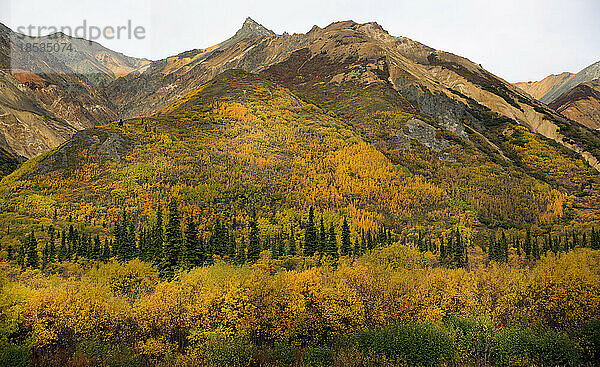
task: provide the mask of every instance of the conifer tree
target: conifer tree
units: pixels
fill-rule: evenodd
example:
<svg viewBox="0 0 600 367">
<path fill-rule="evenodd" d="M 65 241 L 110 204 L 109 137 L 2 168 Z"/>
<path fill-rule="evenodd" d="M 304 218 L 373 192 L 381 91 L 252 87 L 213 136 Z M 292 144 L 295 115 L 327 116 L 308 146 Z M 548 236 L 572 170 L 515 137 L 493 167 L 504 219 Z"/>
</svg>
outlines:
<svg viewBox="0 0 600 367">
<path fill-rule="evenodd" d="M 297 254 L 296 238 L 293 224 L 291 224 L 290 227 L 290 231 L 288 247 L 288 255 L 292 256 L 296 256 Z"/>
<path fill-rule="evenodd" d="M 37 241 L 33 231 L 29 236 L 27 243 L 26 256 L 26 261 L 25 263 L 26 267 L 34 268 L 34 269 L 39 267 L 39 257 L 37 247 Z"/>
<path fill-rule="evenodd" d="M 248 248 L 247 255 L 247 260 L 252 263 L 256 262 L 260 257 L 260 251 L 261 251 L 259 235 L 257 224 L 254 218 L 250 222 L 250 228 Z"/>
<path fill-rule="evenodd" d="M 14 254 L 13 253 L 13 249 L 12 244 L 8 244 L 6 251 L 7 251 L 7 261 L 12 263 Z"/>
<path fill-rule="evenodd" d="M 309 216 L 308 221 L 305 232 L 305 237 L 304 256 L 313 256 L 317 249 L 318 243 L 316 229 L 314 221 L 314 208 L 311 206 L 309 210 Z"/>
<path fill-rule="evenodd" d="M 41 269 L 45 269 L 47 267 L 48 263 L 48 246 L 47 244 L 43 246 L 42 252 L 41 265 Z"/>
<path fill-rule="evenodd" d="M 182 260 L 182 265 L 185 269 L 189 269 L 200 264 L 200 259 L 198 258 L 199 246 L 198 232 L 196 226 L 196 224 L 190 215 L 187 220 L 184 237 L 184 246 Z"/>
<path fill-rule="evenodd" d="M 532 255 L 534 259 L 539 260 L 540 258 L 540 254 L 538 242 L 537 237 L 533 240 L 532 245 Z"/>
<path fill-rule="evenodd" d="M 327 250 L 326 252 L 327 256 L 331 257 L 337 260 L 339 256 L 338 251 L 337 238 L 335 230 L 333 223 L 331 223 L 330 226 L 329 230 L 329 234 L 327 242 Z"/>
<path fill-rule="evenodd" d="M 532 248 L 531 233 L 529 228 L 526 233 L 526 236 L 524 244 L 524 251 L 527 259 L 528 258 L 529 259 L 532 253 Z"/>
<path fill-rule="evenodd" d="M 163 217 L 162 208 L 159 203 L 156 214 L 156 221 L 153 225 L 151 231 L 151 238 L 149 242 L 149 248 L 147 252 L 147 257 L 149 261 L 156 263 L 160 262 L 162 254 L 163 243 L 164 239 Z"/>
<path fill-rule="evenodd" d="M 344 217 L 342 226 L 341 237 L 341 245 L 340 252 L 342 256 L 346 256 L 350 255 L 351 249 L 350 230 L 349 226 L 345 217 Z"/>
<path fill-rule="evenodd" d="M 242 265 L 246 263 L 246 252 L 244 240 L 242 239 L 237 245 L 236 253 L 235 262 L 238 265 Z"/>
<path fill-rule="evenodd" d="M 445 262 L 446 264 L 447 256 L 447 248 L 445 242 L 445 236 L 442 236 L 440 240 L 440 263 L 444 264 Z"/>
<path fill-rule="evenodd" d="M 324 225 L 323 216 L 321 216 L 320 223 L 319 238 L 318 247 L 318 251 L 320 256 L 328 252 L 328 238 L 326 230 Z"/>
<path fill-rule="evenodd" d="M 164 244 L 163 257 L 159 267 L 159 271 L 163 277 L 171 278 L 174 274 L 181 260 L 182 244 L 182 240 L 181 223 L 177 203 L 174 198 L 172 199 L 168 208 L 167 222 L 165 228 L 165 239 Z"/>
</svg>

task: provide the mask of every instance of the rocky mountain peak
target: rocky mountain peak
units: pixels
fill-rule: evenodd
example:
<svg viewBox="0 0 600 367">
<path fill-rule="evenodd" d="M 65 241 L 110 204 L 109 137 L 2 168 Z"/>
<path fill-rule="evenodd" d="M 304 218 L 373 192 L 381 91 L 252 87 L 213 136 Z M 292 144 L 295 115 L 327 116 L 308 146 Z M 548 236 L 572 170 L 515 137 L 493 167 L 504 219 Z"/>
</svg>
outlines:
<svg viewBox="0 0 600 367">
<path fill-rule="evenodd" d="M 276 35 L 274 32 L 266 28 L 249 17 L 247 17 L 244 22 L 241 28 L 236 32 L 234 36 L 219 44 L 218 48 L 223 49 L 243 40 L 253 38 L 268 36 L 272 36 Z"/>
</svg>

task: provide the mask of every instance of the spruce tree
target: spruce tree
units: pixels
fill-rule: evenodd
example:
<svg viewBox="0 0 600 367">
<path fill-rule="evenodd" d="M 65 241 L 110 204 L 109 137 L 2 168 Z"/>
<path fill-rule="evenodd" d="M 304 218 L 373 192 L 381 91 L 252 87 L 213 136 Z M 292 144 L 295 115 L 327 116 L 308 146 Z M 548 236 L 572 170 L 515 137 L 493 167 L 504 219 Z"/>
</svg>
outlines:
<svg viewBox="0 0 600 367">
<path fill-rule="evenodd" d="M 181 260 L 182 244 L 181 222 L 176 199 L 172 199 L 168 208 L 167 222 L 165 228 L 165 237 L 162 261 L 159 266 L 159 270 L 162 276 L 170 279 L 174 274 Z"/>
<path fill-rule="evenodd" d="M 189 269 L 196 266 L 200 263 L 200 259 L 198 257 L 199 245 L 198 232 L 196 226 L 196 224 L 191 216 L 188 216 L 184 236 L 184 247 L 182 259 L 182 265 L 185 269 Z"/>
<path fill-rule="evenodd" d="M 317 241 L 318 243 L 316 229 L 314 221 L 314 208 L 311 206 L 309 210 L 309 216 L 307 225 L 305 231 L 305 237 L 304 256 L 313 256 L 317 248 Z"/>
<path fill-rule="evenodd" d="M 260 253 L 261 249 L 260 244 L 259 233 L 256 221 L 254 218 L 250 222 L 250 226 L 249 239 L 247 255 L 247 260 L 252 263 L 256 262 L 260 257 Z"/>
<path fill-rule="evenodd" d="M 13 253 L 13 249 L 12 244 L 8 244 L 6 251 L 7 251 L 7 261 L 12 263 L 14 254 Z"/>
<path fill-rule="evenodd" d="M 292 256 L 296 256 L 297 254 L 296 238 L 293 224 L 291 224 L 290 227 L 290 231 L 288 247 L 288 255 Z"/>
<path fill-rule="evenodd" d="M 532 253 L 532 248 L 531 233 L 529 228 L 527 231 L 525 240 L 524 245 L 524 251 L 527 259 L 528 258 L 529 259 Z"/>
<path fill-rule="evenodd" d="M 537 237 L 533 240 L 532 245 L 532 255 L 534 259 L 539 260 L 540 258 L 540 254 L 538 242 Z"/>
<path fill-rule="evenodd" d="M 350 229 L 346 219 L 344 216 L 342 227 L 341 236 L 341 245 L 340 252 L 342 256 L 346 256 L 350 255 L 351 249 Z"/>
<path fill-rule="evenodd" d="M 320 256 L 328 252 L 328 238 L 326 230 L 324 225 L 323 216 L 321 216 L 320 223 L 319 238 L 318 247 L 318 251 Z"/>
<path fill-rule="evenodd" d="M 147 255 L 148 260 L 155 263 L 159 263 L 161 259 L 162 255 L 162 251 L 164 238 L 163 217 L 162 208 L 159 203 L 156 214 L 156 221 L 153 225 L 151 231 L 151 237 L 148 250 Z"/>
<path fill-rule="evenodd" d="M 246 252 L 244 240 L 242 239 L 237 245 L 236 253 L 235 262 L 238 265 L 242 265 L 246 263 Z"/>
<path fill-rule="evenodd" d="M 37 247 L 37 241 L 33 231 L 32 231 L 29 237 L 27 242 L 26 257 L 26 261 L 25 263 L 26 267 L 34 268 L 34 269 L 39 267 L 39 257 Z"/>
<path fill-rule="evenodd" d="M 331 223 L 330 226 L 329 230 L 329 234 L 327 242 L 327 252 L 326 250 L 327 256 L 328 256 L 337 260 L 339 256 L 338 251 L 337 238 L 335 230 L 333 223 Z"/>
</svg>

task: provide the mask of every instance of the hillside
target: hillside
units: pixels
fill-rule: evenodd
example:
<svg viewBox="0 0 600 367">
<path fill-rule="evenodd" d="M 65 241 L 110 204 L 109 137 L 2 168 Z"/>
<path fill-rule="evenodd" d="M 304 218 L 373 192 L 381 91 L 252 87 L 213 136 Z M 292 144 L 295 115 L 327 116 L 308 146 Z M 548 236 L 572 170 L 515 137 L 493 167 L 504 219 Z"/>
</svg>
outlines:
<svg viewBox="0 0 600 367">
<path fill-rule="evenodd" d="M 319 208 L 331 220 L 347 215 L 355 231 L 374 230 L 384 224 L 400 237 L 419 229 L 439 234 L 456 224 L 483 234 L 499 226 L 521 228 L 534 224 L 545 230 L 566 220 L 570 224 L 598 221 L 599 195 L 599 174 L 567 150 L 511 121 L 501 118 L 477 104 L 472 109 L 490 118 L 488 127 L 467 126 L 462 137 L 423 115 L 386 83 L 343 82 L 344 89 L 314 90 L 336 97 L 335 104 L 324 98 L 318 105 L 308 101 L 317 96 L 292 92 L 270 79 L 238 70 L 225 72 L 151 117 L 127 120 L 122 126 L 114 123 L 80 132 L 58 148 L 29 161 L 0 182 L 4 223 L 14 222 L 16 214 L 23 216 L 22 227 L 12 224 L 14 234 L 25 232 L 29 223 L 41 223 L 55 216 L 61 221 L 71 221 L 95 228 L 109 228 L 124 210 L 133 211 L 142 222 L 149 219 L 159 203 L 165 206 L 167 197 L 175 197 L 181 203 L 183 212 L 203 215 L 201 230 L 209 231 L 219 217 L 245 224 L 250 212 L 258 215 L 265 231 L 275 233 L 282 224 L 300 220 L 309 205 Z"/>
<path fill-rule="evenodd" d="M 557 142 L 582 155 L 590 164 L 599 169 L 598 158 L 600 154 L 596 149 L 600 142 L 597 136 L 562 116 L 509 83 L 488 72 L 475 63 L 450 53 L 436 50 L 404 37 L 391 36 L 376 23 L 357 24 L 351 21 L 333 23 L 322 29 L 315 26 L 307 34 L 275 35 L 262 31 L 253 34 L 251 29 L 244 33 L 247 37 L 228 47 L 187 52 L 168 59 L 152 62 L 143 73 L 133 73 L 118 79 L 106 88 L 110 99 L 120 106 L 120 114 L 129 117 L 148 116 L 156 112 L 225 70 L 235 68 L 260 73 L 279 64 L 294 62 L 299 56 L 312 62 L 312 72 L 320 77 L 312 85 L 326 85 L 354 79 L 369 83 L 389 83 L 402 97 L 415 105 L 421 112 L 430 116 L 452 131 L 464 131 L 463 119 L 479 120 L 468 112 L 467 98 L 474 100 L 485 107 Z M 322 69 L 313 60 L 319 60 L 327 64 L 327 70 Z M 298 73 L 302 73 L 308 67 L 298 63 Z M 360 69 L 351 70 L 353 65 Z"/>
</svg>

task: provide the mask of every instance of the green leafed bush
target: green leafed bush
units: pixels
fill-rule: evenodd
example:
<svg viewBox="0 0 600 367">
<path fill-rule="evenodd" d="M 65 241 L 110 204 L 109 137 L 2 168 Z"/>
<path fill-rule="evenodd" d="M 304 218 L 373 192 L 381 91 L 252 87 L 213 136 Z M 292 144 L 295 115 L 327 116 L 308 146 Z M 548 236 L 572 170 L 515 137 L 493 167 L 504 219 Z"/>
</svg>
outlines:
<svg viewBox="0 0 600 367">
<path fill-rule="evenodd" d="M 358 334 L 357 339 L 358 344 L 365 354 L 373 354 L 378 355 L 390 360 L 405 364 L 409 366 L 432 366 L 440 364 L 443 360 L 450 360 L 453 353 L 453 345 L 450 333 L 446 328 L 430 325 L 425 325 L 418 323 L 407 323 L 379 329 L 373 329 Z"/>
</svg>

